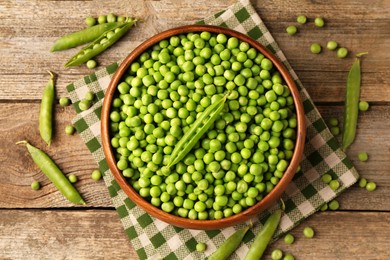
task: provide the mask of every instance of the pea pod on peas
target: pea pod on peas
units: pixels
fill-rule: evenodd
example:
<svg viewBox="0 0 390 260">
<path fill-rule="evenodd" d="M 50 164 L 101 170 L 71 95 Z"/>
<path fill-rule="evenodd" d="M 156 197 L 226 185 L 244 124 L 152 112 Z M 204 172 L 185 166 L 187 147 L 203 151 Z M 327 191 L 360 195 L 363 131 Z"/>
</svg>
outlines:
<svg viewBox="0 0 390 260">
<path fill-rule="evenodd" d="M 111 46 L 121 38 L 134 24 L 138 19 L 129 18 L 123 23 L 119 23 L 117 26 L 110 29 L 101 34 L 100 37 L 95 40 L 90 44 L 84 48 L 83 48 L 70 59 L 65 65 L 65 67 L 77 66 L 82 64 L 90 60 Z"/>
<path fill-rule="evenodd" d="M 85 205 L 86 204 L 81 196 L 74 186 L 70 182 L 68 179 L 62 172 L 51 158 L 45 153 L 41 150 L 33 146 L 26 141 L 20 141 L 15 144 L 22 144 L 26 146 L 33 160 L 36 164 L 49 179 L 64 196 L 71 202 L 75 204 L 81 204 Z"/>
<path fill-rule="evenodd" d="M 50 79 L 44 89 L 41 102 L 39 118 L 39 128 L 40 134 L 43 140 L 49 145 L 50 145 L 52 138 L 52 131 L 53 133 L 52 125 L 53 109 L 55 94 L 54 82 L 55 76 L 52 72 L 49 71 L 50 77 Z"/>
<path fill-rule="evenodd" d="M 361 76 L 360 61 L 359 57 L 368 53 L 361 53 L 356 55 L 356 58 L 352 65 L 347 78 L 346 95 L 344 109 L 344 122 L 343 126 L 342 147 L 344 151 L 352 144 L 355 138 L 356 134 L 356 129 L 358 117 L 359 105 L 360 90 L 361 84 Z"/>
<path fill-rule="evenodd" d="M 57 51 L 66 50 L 83 44 L 88 43 L 93 41 L 99 37 L 105 32 L 112 29 L 117 27 L 124 22 L 112 22 L 108 23 L 100 24 L 66 35 L 56 40 L 52 47 L 50 51 L 53 52 Z"/>
<path fill-rule="evenodd" d="M 194 146 L 198 141 L 211 126 L 219 116 L 224 107 L 227 97 L 229 93 L 223 97 L 218 100 L 209 106 L 193 124 L 190 128 L 176 145 L 171 155 L 170 160 L 167 166 L 169 168 L 177 163 L 183 159 Z"/>
</svg>

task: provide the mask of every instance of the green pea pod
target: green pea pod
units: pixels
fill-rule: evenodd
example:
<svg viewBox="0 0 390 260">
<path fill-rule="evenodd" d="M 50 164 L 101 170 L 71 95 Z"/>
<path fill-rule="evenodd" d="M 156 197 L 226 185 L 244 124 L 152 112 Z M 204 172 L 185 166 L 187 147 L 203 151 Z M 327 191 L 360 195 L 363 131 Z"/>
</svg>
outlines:
<svg viewBox="0 0 390 260">
<path fill-rule="evenodd" d="M 74 186 L 70 183 L 68 179 L 62 172 L 51 158 L 45 153 L 39 149 L 33 146 L 26 141 L 20 141 L 15 144 L 25 144 L 33 160 L 42 171 L 56 187 L 69 201 L 75 204 L 81 204 L 85 205 L 86 204 Z"/>
<path fill-rule="evenodd" d="M 356 130 L 358 118 L 358 107 L 360 95 L 361 79 L 361 74 L 360 61 L 359 57 L 367 53 L 363 53 L 356 55 L 357 57 L 353 63 L 349 72 L 347 80 L 346 93 L 344 108 L 344 122 L 343 126 L 342 147 L 343 151 L 346 151 L 348 147 L 352 144 L 355 138 L 356 134 Z"/>
<path fill-rule="evenodd" d="M 53 126 L 52 128 L 53 118 L 53 108 L 55 96 L 55 92 L 54 81 L 55 76 L 53 73 L 49 71 L 50 77 L 50 79 L 44 89 L 41 102 L 39 118 L 39 128 L 40 134 L 42 138 L 47 144 L 48 145 L 50 145 L 52 138 Z"/>
<path fill-rule="evenodd" d="M 121 24 L 116 27 L 104 32 L 100 37 L 90 44 L 82 49 L 69 60 L 65 65 L 65 67 L 76 66 L 84 63 L 101 53 L 116 42 L 133 26 L 137 19 L 128 18 L 125 22 Z M 113 33 L 113 35 L 109 37 L 106 36 Z"/>
<path fill-rule="evenodd" d="M 238 230 L 222 243 L 222 245 L 211 255 L 206 259 L 211 260 L 224 260 L 228 258 L 238 247 L 241 244 L 242 240 L 247 232 L 252 226 L 253 225 L 248 225 L 243 228 Z"/>
<path fill-rule="evenodd" d="M 117 27 L 124 22 L 112 22 L 110 23 L 99 24 L 70 34 L 69 34 L 62 37 L 56 40 L 53 45 L 50 51 L 52 52 L 64 50 L 68 49 L 87 43 L 91 42 L 95 40 L 99 37 L 106 31 Z"/>
<path fill-rule="evenodd" d="M 169 168 L 177 163 L 184 158 L 187 154 L 198 141 L 210 127 L 220 114 L 224 107 L 228 93 L 224 97 L 215 102 L 211 105 L 205 110 L 203 112 L 199 118 L 194 122 L 190 128 L 176 145 L 171 155 L 170 160 L 167 166 Z"/>
<path fill-rule="evenodd" d="M 282 213 L 282 209 L 278 209 L 270 215 L 267 219 L 261 231 L 256 235 L 255 239 L 245 257 L 244 260 L 257 260 L 261 259 L 262 256 L 273 236 L 279 224 L 281 217 Z"/>
</svg>

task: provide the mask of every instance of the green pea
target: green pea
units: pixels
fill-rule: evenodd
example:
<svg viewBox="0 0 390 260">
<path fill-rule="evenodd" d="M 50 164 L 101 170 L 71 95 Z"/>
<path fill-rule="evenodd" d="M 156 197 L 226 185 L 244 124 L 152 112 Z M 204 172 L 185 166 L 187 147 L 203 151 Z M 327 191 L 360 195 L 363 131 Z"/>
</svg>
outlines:
<svg viewBox="0 0 390 260">
<path fill-rule="evenodd" d="M 291 25 L 286 28 L 286 32 L 290 35 L 295 35 L 297 32 L 297 27 L 293 25 Z"/>
<path fill-rule="evenodd" d="M 311 43 L 310 50 L 313 54 L 318 54 L 320 53 L 322 49 L 321 45 L 317 43 L 313 43 L 312 45 Z"/>
<path fill-rule="evenodd" d="M 206 249 L 206 244 L 204 243 L 197 243 L 196 248 L 197 251 L 200 252 L 204 252 Z"/>
<path fill-rule="evenodd" d="M 301 24 L 305 24 L 307 20 L 307 17 L 304 15 L 299 15 L 297 18 L 297 22 Z"/>
<path fill-rule="evenodd" d="M 68 135 L 73 135 L 75 131 L 75 129 L 73 125 L 67 125 L 65 128 L 65 133 Z"/>
<path fill-rule="evenodd" d="M 91 178 L 95 181 L 99 181 L 101 179 L 102 175 L 100 171 L 98 170 L 93 170 L 91 174 Z"/>
<path fill-rule="evenodd" d="M 31 189 L 35 190 L 39 190 L 41 186 L 39 182 L 37 181 L 33 181 L 31 184 Z"/>
<path fill-rule="evenodd" d="M 271 254 L 271 256 L 272 260 L 281 260 L 283 256 L 283 254 L 282 250 L 278 249 L 274 249 Z"/>
<path fill-rule="evenodd" d="M 287 244 L 293 244 L 295 240 L 295 238 L 292 234 L 288 233 L 289 234 L 286 234 L 284 238 L 284 242 Z"/>
<path fill-rule="evenodd" d="M 367 161 L 368 159 L 368 154 L 365 152 L 359 152 L 358 155 L 358 159 L 363 162 Z"/>
<path fill-rule="evenodd" d="M 97 65 L 96 61 L 94 60 L 88 60 L 86 64 L 87 68 L 92 69 L 96 67 Z"/>
<path fill-rule="evenodd" d="M 360 111 L 367 111 L 369 108 L 369 103 L 366 101 L 360 101 L 358 106 Z"/>
<path fill-rule="evenodd" d="M 319 27 L 323 27 L 325 24 L 325 22 L 323 18 L 321 17 L 316 17 L 314 21 L 315 26 Z"/>
<path fill-rule="evenodd" d="M 367 191 L 372 191 L 376 190 L 377 185 L 376 184 L 375 182 L 367 182 L 366 187 L 365 187 Z"/>
<path fill-rule="evenodd" d="M 333 200 L 329 202 L 328 205 L 329 209 L 334 211 L 335 210 L 339 209 L 339 202 L 337 200 Z"/>
<path fill-rule="evenodd" d="M 338 43 L 335 41 L 328 41 L 326 46 L 328 50 L 336 50 L 338 46 Z"/>
<path fill-rule="evenodd" d="M 89 27 L 94 26 L 96 23 L 97 22 L 95 18 L 91 16 L 90 16 L 86 18 L 85 21 L 86 25 Z"/>
<path fill-rule="evenodd" d="M 303 231 L 304 236 L 308 238 L 310 238 L 314 237 L 315 232 L 314 232 L 313 228 L 309 227 L 305 227 Z"/>
<path fill-rule="evenodd" d="M 344 48 L 346 47 L 342 47 L 338 49 L 337 52 L 337 57 L 342 58 L 343 58 L 347 57 L 348 53 L 348 49 Z"/>
<path fill-rule="evenodd" d="M 65 97 L 61 97 L 59 100 L 59 102 L 60 106 L 66 107 L 64 106 L 69 106 L 71 102 L 69 98 Z"/>
</svg>

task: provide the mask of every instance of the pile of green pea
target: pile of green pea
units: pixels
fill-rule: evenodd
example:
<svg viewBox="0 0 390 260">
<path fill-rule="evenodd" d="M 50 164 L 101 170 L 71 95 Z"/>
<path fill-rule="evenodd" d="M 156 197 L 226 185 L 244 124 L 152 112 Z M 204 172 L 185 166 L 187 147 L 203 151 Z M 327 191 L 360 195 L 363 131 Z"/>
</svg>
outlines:
<svg viewBox="0 0 390 260">
<path fill-rule="evenodd" d="M 293 155 L 295 145 L 297 121 L 292 95 L 272 62 L 248 43 L 227 35 L 203 32 L 177 35 L 161 41 L 140 55 L 130 66 L 117 87 L 117 93 L 113 100 L 110 115 L 111 142 L 117 161 L 117 167 L 136 191 L 150 203 L 166 212 L 186 218 L 203 220 L 225 218 L 238 213 L 254 205 L 270 192 L 283 176 Z M 182 160 L 170 168 L 166 168 L 175 145 L 208 106 L 228 93 L 224 109 L 208 131 Z"/>
</svg>

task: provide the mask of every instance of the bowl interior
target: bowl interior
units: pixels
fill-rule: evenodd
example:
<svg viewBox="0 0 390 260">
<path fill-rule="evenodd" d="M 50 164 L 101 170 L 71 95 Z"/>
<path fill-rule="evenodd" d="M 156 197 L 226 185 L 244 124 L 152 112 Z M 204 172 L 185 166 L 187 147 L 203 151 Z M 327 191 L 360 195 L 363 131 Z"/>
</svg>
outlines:
<svg viewBox="0 0 390 260">
<path fill-rule="evenodd" d="M 131 52 L 120 65 L 113 77 L 106 92 L 102 109 L 101 128 L 101 133 L 103 148 L 109 167 L 119 185 L 132 201 L 142 208 L 148 213 L 154 217 L 173 225 L 184 228 L 208 230 L 215 229 L 219 229 L 241 223 L 248 220 L 266 209 L 279 199 L 286 188 L 292 179 L 300 162 L 304 146 L 305 132 L 306 132 L 303 107 L 298 90 L 291 76 L 288 71 L 278 59 L 267 49 L 256 41 L 249 37 L 236 31 L 221 27 L 204 25 L 190 25 L 171 29 L 158 34 L 148 39 Z M 112 100 L 116 92 L 117 86 L 130 64 L 137 59 L 139 55 L 151 47 L 156 43 L 171 36 L 192 32 L 202 32 L 207 31 L 213 33 L 222 33 L 228 36 L 235 37 L 248 43 L 260 52 L 267 58 L 271 60 L 281 75 L 291 92 L 294 102 L 297 119 L 297 133 L 294 151 L 288 167 L 279 182 L 271 192 L 253 206 L 233 216 L 216 220 L 192 220 L 187 218 L 183 218 L 166 212 L 154 206 L 140 196 L 131 186 L 116 166 L 116 161 L 110 141 L 110 128 L 109 117 Z"/>
</svg>

